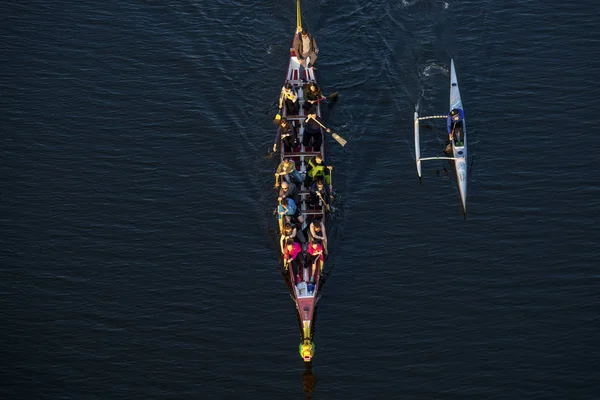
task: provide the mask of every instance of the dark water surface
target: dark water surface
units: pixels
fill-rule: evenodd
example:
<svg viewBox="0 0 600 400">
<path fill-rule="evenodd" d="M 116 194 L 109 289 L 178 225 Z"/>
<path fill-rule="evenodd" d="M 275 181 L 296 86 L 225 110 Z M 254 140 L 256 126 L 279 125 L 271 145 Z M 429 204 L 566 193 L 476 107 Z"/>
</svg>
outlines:
<svg viewBox="0 0 600 400">
<path fill-rule="evenodd" d="M 344 148 L 327 142 L 339 207 L 329 224 L 332 273 L 320 301 L 316 333 L 317 352 L 309 374 L 297 354 L 299 332 L 293 304 L 278 269 L 272 185 L 275 160 L 265 157 L 275 134 L 272 120 L 295 24 L 294 1 L 271 2 L 236 1 L 2 2 L 1 15 L 2 203 L 1 293 L 2 351 L 0 399 L 302 399 L 302 384 L 316 381 L 313 399 L 497 399 L 596 398 L 600 392 L 598 292 L 600 189 L 597 167 L 599 109 L 598 64 L 600 57 L 600 3 L 588 0 L 570 2 L 321 0 L 303 2 L 303 20 L 319 42 L 318 75 L 325 92 L 340 91 L 340 99 L 325 118 L 350 143 Z M 455 58 L 469 129 L 470 153 L 475 156 L 469 182 L 468 219 L 463 219 L 452 169 L 444 162 L 425 164 L 422 185 L 416 177 L 412 128 L 415 106 L 424 114 L 447 112 L 449 57 Z M 438 153 L 443 145 L 439 129 L 423 129 L 423 152 Z"/>
</svg>

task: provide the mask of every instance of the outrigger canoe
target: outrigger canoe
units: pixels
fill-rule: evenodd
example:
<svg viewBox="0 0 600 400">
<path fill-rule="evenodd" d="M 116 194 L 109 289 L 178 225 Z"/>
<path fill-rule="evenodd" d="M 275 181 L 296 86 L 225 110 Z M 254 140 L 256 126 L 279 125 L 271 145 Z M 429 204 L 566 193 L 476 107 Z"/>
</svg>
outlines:
<svg viewBox="0 0 600 400">
<path fill-rule="evenodd" d="M 467 187 L 467 139 L 466 118 L 462 118 L 463 130 L 463 134 L 462 141 L 458 142 L 456 134 L 450 142 L 452 151 L 452 157 L 421 157 L 420 150 L 419 121 L 429 119 L 447 119 L 449 115 L 439 115 L 420 117 L 415 110 L 414 117 L 414 125 L 415 147 L 417 171 L 420 179 L 422 175 L 421 166 L 421 161 L 446 159 L 454 162 L 457 179 L 458 188 L 464 214 L 466 215 Z M 449 110 L 458 109 L 464 111 L 457 79 L 456 72 L 453 59 L 451 60 L 450 83 L 450 93 Z"/>
<path fill-rule="evenodd" d="M 284 84 L 289 82 L 298 94 L 300 105 L 298 115 L 290 115 L 284 103 L 282 113 L 289 123 L 293 125 L 298 132 L 299 145 L 288 152 L 282 140 L 279 144 L 280 160 L 290 158 L 294 161 L 302 176 L 305 176 L 307 163 L 312 157 L 319 155 L 325 160 L 325 139 L 324 130 L 321 128 L 322 142 L 320 149 L 302 146 L 303 132 L 302 122 L 305 118 L 305 111 L 302 106 L 304 99 L 304 86 L 310 82 L 316 82 L 314 69 L 309 65 L 308 69 L 301 66 L 292 45 L 290 52 L 289 64 Z M 304 280 L 296 284 L 294 278 L 292 268 L 284 268 L 284 275 L 297 309 L 301 330 L 301 342 L 299 348 L 300 355 L 306 363 L 311 362 L 315 348 L 313 337 L 315 322 L 315 311 L 319 295 L 323 263 L 321 263 L 320 270 L 315 273 L 315 280 L 314 284 L 309 283 L 309 276 L 310 266 L 302 269 L 304 273 Z M 326 210 L 324 205 L 314 207 L 309 204 L 309 188 L 302 186 L 299 191 L 300 201 L 299 208 L 304 218 L 302 226 L 297 229 L 305 229 L 312 220 L 319 220 L 325 223 Z M 300 9 L 300 1 L 297 0 L 297 27 L 296 34 L 302 31 Z M 317 102 L 317 115 L 321 117 L 321 105 Z"/>
</svg>

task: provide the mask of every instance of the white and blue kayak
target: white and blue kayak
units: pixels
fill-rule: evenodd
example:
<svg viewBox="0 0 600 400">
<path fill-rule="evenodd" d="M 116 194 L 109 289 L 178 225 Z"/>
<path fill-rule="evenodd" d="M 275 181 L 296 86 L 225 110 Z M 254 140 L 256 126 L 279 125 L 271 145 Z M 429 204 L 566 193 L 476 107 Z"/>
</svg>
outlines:
<svg viewBox="0 0 600 400">
<path fill-rule="evenodd" d="M 414 112 L 414 125 L 415 147 L 417 171 L 420 179 L 422 175 L 421 162 L 428 160 L 441 160 L 445 159 L 453 161 L 455 167 L 458 187 L 464 214 L 466 215 L 467 185 L 467 138 L 466 121 L 454 64 L 453 60 L 451 60 L 450 85 L 449 113 L 455 109 L 463 111 L 462 126 L 462 136 L 459 141 L 459 135 L 453 135 L 450 140 L 452 156 L 421 157 L 420 147 L 419 124 L 420 120 L 433 119 L 448 119 L 448 115 L 438 115 L 419 117 L 418 112 Z"/>
</svg>

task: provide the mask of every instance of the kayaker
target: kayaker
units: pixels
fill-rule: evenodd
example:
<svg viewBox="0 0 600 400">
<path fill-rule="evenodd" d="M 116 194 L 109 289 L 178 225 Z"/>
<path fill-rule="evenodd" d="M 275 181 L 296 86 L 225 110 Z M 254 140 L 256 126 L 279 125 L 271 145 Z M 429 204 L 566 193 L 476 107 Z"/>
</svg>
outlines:
<svg viewBox="0 0 600 400">
<path fill-rule="evenodd" d="M 320 267 L 319 260 L 321 264 L 324 260 L 323 252 L 323 248 L 321 244 L 314 240 L 310 242 L 307 251 L 308 255 L 307 256 L 307 265 L 311 265 L 310 279 L 310 283 L 315 283 L 315 273 Z"/>
<path fill-rule="evenodd" d="M 305 85 L 304 95 L 304 99 L 303 108 L 308 111 L 312 106 L 320 101 L 325 98 L 322 93 L 318 85 L 314 82 L 311 82 Z"/>
<path fill-rule="evenodd" d="M 281 112 L 284 102 L 285 102 L 287 113 L 287 115 L 294 115 L 298 114 L 299 108 L 298 96 L 293 86 L 288 82 L 283 86 L 280 97 L 279 104 L 279 111 Z"/>
<path fill-rule="evenodd" d="M 300 184 L 302 183 L 302 178 L 299 172 L 295 166 L 295 162 L 290 158 L 285 158 L 279 165 L 275 173 L 276 179 L 275 187 L 279 187 L 279 178 L 281 177 L 289 184 L 293 182 Z"/>
<path fill-rule="evenodd" d="M 329 186 L 331 182 L 330 177 L 330 171 L 329 167 L 326 167 L 324 163 L 321 155 L 317 155 L 308 160 L 306 168 L 306 177 L 304 183 L 305 186 L 310 187 L 313 183 L 315 181 L 319 179 L 324 179 Z"/>
<path fill-rule="evenodd" d="M 302 280 L 299 274 L 299 268 L 303 263 L 302 249 L 299 243 L 294 242 L 292 239 L 288 239 L 285 247 L 283 253 L 284 265 L 287 269 L 291 264 L 293 273 L 295 278 L 295 282 L 298 283 Z"/>
<path fill-rule="evenodd" d="M 291 150 L 299 145 L 296 130 L 294 125 L 288 122 L 286 118 L 282 118 L 279 125 L 273 147 L 273 152 L 277 152 L 277 146 L 279 142 L 283 139 L 284 149 L 287 152 L 291 152 Z"/>
<path fill-rule="evenodd" d="M 323 181 L 319 179 L 311 186 L 310 191 L 310 201 L 311 205 L 315 206 L 324 204 L 329 210 L 330 206 L 330 194 L 327 186 L 323 182 Z"/>
<path fill-rule="evenodd" d="M 311 145 L 311 141 L 313 141 L 312 146 L 315 151 L 319 151 L 321 149 L 322 139 L 321 127 L 318 122 L 322 123 L 321 118 L 317 116 L 316 110 L 316 106 L 312 105 L 310 110 L 303 124 L 304 128 L 304 133 L 302 143 L 305 147 Z M 329 128 L 325 131 L 330 132 Z"/>
<path fill-rule="evenodd" d="M 308 30 L 304 29 L 294 37 L 293 47 L 299 62 L 302 66 L 306 68 L 306 58 L 310 56 L 310 66 L 314 65 L 316 61 L 319 50 L 315 40 L 311 34 L 306 31 Z"/>
<path fill-rule="evenodd" d="M 454 135 L 457 134 L 457 142 L 463 142 L 463 127 L 464 111 L 461 109 L 455 109 L 457 108 L 451 110 L 450 114 L 448 116 L 447 123 L 447 127 L 449 135 L 449 139 L 451 142 L 454 138 Z"/>
</svg>

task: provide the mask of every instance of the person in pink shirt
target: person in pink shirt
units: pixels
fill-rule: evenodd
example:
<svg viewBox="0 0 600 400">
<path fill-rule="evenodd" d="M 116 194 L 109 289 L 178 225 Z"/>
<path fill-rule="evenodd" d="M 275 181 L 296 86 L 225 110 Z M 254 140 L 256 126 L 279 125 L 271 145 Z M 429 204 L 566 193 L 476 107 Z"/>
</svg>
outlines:
<svg viewBox="0 0 600 400">
<path fill-rule="evenodd" d="M 310 282 L 313 283 L 315 282 L 315 276 L 316 270 L 320 268 L 324 260 L 323 249 L 322 245 L 315 240 L 311 240 L 307 250 L 308 254 L 307 259 L 307 264 L 312 265 L 311 272 Z M 319 265 L 319 260 L 320 262 L 321 265 Z"/>
<path fill-rule="evenodd" d="M 296 283 L 300 282 L 301 280 L 299 273 L 299 268 L 303 263 L 302 248 L 300 244 L 296 242 L 292 239 L 288 239 L 285 247 L 283 253 L 284 265 L 287 269 L 291 263 Z"/>
</svg>

